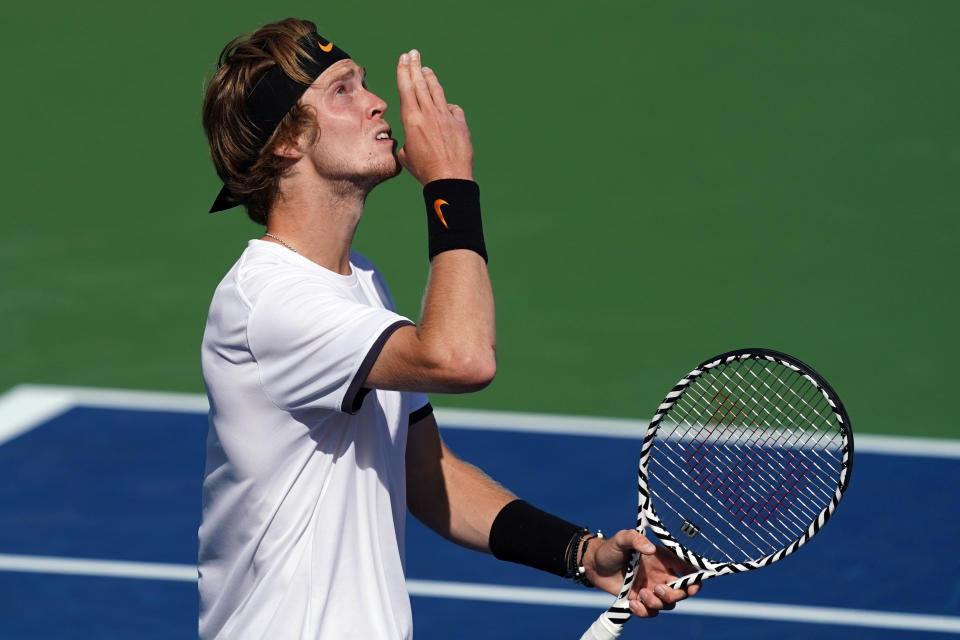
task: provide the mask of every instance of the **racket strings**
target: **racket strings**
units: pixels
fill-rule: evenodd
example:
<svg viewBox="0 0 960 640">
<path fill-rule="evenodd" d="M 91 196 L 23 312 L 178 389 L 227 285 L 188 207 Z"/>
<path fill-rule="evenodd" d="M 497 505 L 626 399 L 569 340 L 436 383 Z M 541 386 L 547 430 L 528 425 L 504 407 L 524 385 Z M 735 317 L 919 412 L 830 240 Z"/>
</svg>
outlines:
<svg viewBox="0 0 960 640">
<path fill-rule="evenodd" d="M 804 450 L 819 457 L 821 453 L 826 451 L 826 446 L 823 442 L 824 437 L 838 436 L 839 432 L 828 422 L 823 422 L 824 429 L 817 428 L 817 421 L 803 414 L 802 409 L 786 402 L 791 409 L 787 410 L 778 409 L 774 404 L 774 412 L 768 408 L 768 402 L 762 392 L 746 380 L 739 370 L 731 368 L 731 372 L 745 381 L 752 390 L 762 396 L 763 401 L 752 394 L 746 396 L 748 400 L 754 403 L 779 425 L 780 429 L 774 430 L 772 424 L 761 416 L 756 409 L 752 410 L 754 417 L 763 421 L 766 431 L 768 443 L 771 436 L 783 435 L 788 438 L 787 442 L 779 442 L 775 444 L 800 444 Z M 768 367 L 763 367 L 768 374 L 765 379 L 757 375 L 754 369 L 748 370 L 759 382 L 779 398 L 784 397 L 769 385 L 769 377 L 774 377 L 781 386 L 814 410 L 816 415 L 823 420 L 823 415 L 801 394 L 796 391 L 793 384 L 787 382 L 778 376 Z M 821 395 L 820 390 L 811 385 L 806 385 L 803 389 L 816 397 Z M 812 427 L 819 435 L 813 441 L 808 434 L 808 427 Z M 791 426 L 786 426 L 778 416 L 782 416 Z M 730 380 L 725 370 L 718 372 Z M 791 371 L 792 375 L 799 377 L 799 374 Z M 833 460 L 828 457 L 828 462 Z M 737 385 L 740 390 L 746 392 Z"/>
<path fill-rule="evenodd" d="M 783 468 L 788 475 L 787 479 L 792 478 L 798 466 L 802 466 L 804 472 L 811 470 L 808 464 L 829 479 L 831 474 L 820 465 L 825 461 L 819 459 L 823 446 L 822 437 L 818 437 L 816 441 L 811 441 L 805 430 L 800 430 L 804 435 L 797 435 L 797 432 L 787 429 L 783 422 L 778 420 L 779 429 L 774 429 L 772 425 L 754 410 L 753 416 L 763 422 L 766 428 L 766 436 L 762 441 L 764 451 L 787 462 L 790 468 Z M 807 417 L 802 415 L 798 421 L 789 411 L 783 411 L 784 415 L 796 429 L 802 425 L 815 423 Z M 792 386 L 778 377 L 778 383 L 796 393 Z M 735 368 L 729 368 L 739 377 L 744 378 Z M 785 437 L 787 441 L 771 440 L 780 436 Z M 773 372 L 768 368 L 764 368 L 769 377 Z M 800 409 L 794 406 L 793 411 L 800 414 Z M 795 394 L 802 399 L 809 405 L 803 395 Z M 729 379 L 724 370 L 719 373 Z M 780 449 L 785 445 L 790 446 L 790 449 Z M 766 380 L 759 378 L 769 388 Z M 814 393 L 818 393 L 816 388 L 812 387 Z M 800 453 L 805 454 L 800 461 Z M 750 370 L 751 374 L 756 375 L 755 371 Z M 824 495 L 829 499 L 829 492 Z M 756 398 L 750 398 L 756 402 Z"/>
<path fill-rule="evenodd" d="M 665 513 L 675 515 L 681 513 L 691 514 L 693 519 L 700 522 L 714 522 L 725 518 L 713 503 L 700 500 L 687 500 L 692 496 L 689 491 L 681 492 L 674 489 L 675 484 L 682 486 L 685 481 L 686 473 L 674 463 L 674 469 L 661 464 L 657 469 L 657 474 L 664 473 L 672 479 L 674 483 L 664 481 L 656 483 L 663 490 L 655 491 L 658 505 L 667 505 Z M 759 551 L 763 550 L 755 545 L 755 541 L 735 529 L 728 532 L 716 527 L 715 533 L 737 549 L 746 557 L 751 557 L 742 547 L 751 547 Z M 712 542 L 710 531 L 701 531 L 700 538 L 708 543 L 717 550 L 722 552 L 724 548 L 720 542 Z M 685 506 L 687 511 L 678 510 L 667 498 L 664 491 L 670 494 L 675 501 Z M 670 528 L 674 528 L 670 525 L 681 525 L 675 517 L 668 523 L 663 523 Z M 734 541 L 730 535 L 737 537 L 741 542 Z"/>
<path fill-rule="evenodd" d="M 843 442 L 826 394 L 804 374 L 769 360 L 744 359 L 705 370 L 689 384 L 664 417 L 658 432 L 650 476 L 655 479 L 661 470 L 667 477 L 656 483 L 657 511 L 664 520 L 694 524 L 697 529 L 683 544 L 693 550 L 693 538 L 720 554 L 722 561 L 737 561 L 771 553 L 796 539 L 834 496 Z M 701 555 L 717 557 L 712 551 Z"/>
<path fill-rule="evenodd" d="M 750 455 L 750 451 L 758 449 L 771 454 L 775 462 L 778 457 L 781 462 L 781 468 L 788 474 L 788 480 L 797 469 L 798 452 L 819 454 L 818 448 L 800 442 L 800 437 L 809 442 L 809 437 L 805 435 L 798 437 L 795 432 L 785 431 L 784 421 L 777 421 L 780 429 L 774 429 L 772 424 L 752 407 L 748 407 L 754 419 L 764 423 L 764 429 L 755 433 L 755 437 L 751 438 L 751 445 L 747 452 L 747 461 L 751 462 L 756 456 Z M 812 422 L 804 415 L 799 421 L 792 413 L 801 413 L 802 409 L 792 405 L 793 411 L 785 410 L 785 418 L 796 427 L 801 423 L 807 423 Z M 740 403 L 747 394 L 742 386 L 734 384 L 740 394 L 734 401 Z M 824 471 L 819 461 L 808 456 L 804 464 L 808 462 L 819 470 Z M 772 373 L 768 367 L 763 370 L 767 375 L 767 379 L 759 377 L 760 382 L 770 387 L 767 380 Z M 778 450 L 775 445 L 795 445 L 785 453 Z M 746 378 L 732 366 L 729 370 L 742 379 Z M 792 389 L 789 383 L 778 379 L 781 386 Z M 778 442 L 777 439 L 786 435 L 789 439 L 785 442 Z M 721 371 L 727 380 L 729 386 L 730 378 L 725 371 Z M 753 376 L 757 378 L 755 371 L 747 369 Z M 711 385 L 712 389 L 717 390 L 716 385 Z M 806 399 L 800 396 L 808 406 Z M 748 397 L 755 402 L 756 398 Z M 749 386 L 756 388 L 751 382 Z M 786 462 L 787 466 L 782 465 Z"/>
<path fill-rule="evenodd" d="M 802 413 L 802 408 L 796 407 L 769 384 L 768 380 L 770 376 L 775 377 L 778 383 L 807 407 L 826 425 L 827 429 L 819 430 L 821 435 L 816 444 L 822 444 L 822 438 L 828 435 L 839 436 L 839 431 L 832 429 L 832 412 L 826 418 L 817 406 L 813 404 L 802 394 L 798 393 L 792 384 L 787 384 L 768 367 L 764 366 L 764 370 L 768 372 L 767 379 L 757 377 L 760 383 L 764 386 L 780 400 L 788 406 L 790 410 L 778 414 L 771 411 L 754 397 L 749 398 L 782 426 L 782 423 L 777 416 L 782 415 L 795 427 L 806 433 L 808 426 L 817 429 L 817 422 Z M 818 387 L 811 384 L 803 387 L 806 392 L 810 393 L 813 397 L 826 401 L 826 397 Z M 764 395 L 760 390 L 744 379 L 745 383 L 749 384 L 753 390 L 759 394 Z M 792 372 L 794 376 L 809 380 L 798 372 Z M 740 376 L 739 370 L 733 370 L 734 374 Z M 794 421 L 794 416 L 800 417 L 799 421 Z M 755 375 L 754 370 L 749 371 Z M 815 453 L 818 448 L 814 448 Z"/>
<path fill-rule="evenodd" d="M 763 498 L 762 491 L 766 490 L 767 494 L 771 494 L 781 488 L 771 483 L 762 484 L 757 482 L 757 478 L 749 478 L 738 465 L 725 455 L 727 463 L 722 470 L 735 476 L 738 483 L 738 489 L 742 489 L 757 505 Z M 779 519 L 767 518 L 757 519 L 756 525 L 770 529 L 771 533 L 780 533 L 789 539 L 792 534 L 793 529 L 784 525 Z M 791 506 L 787 506 L 782 510 L 791 516 L 794 524 L 801 523 L 805 518 L 808 522 L 814 513 L 803 510 L 796 514 Z M 722 502 L 729 508 L 736 505 L 728 498 Z M 700 480 L 705 480 L 709 487 L 709 478 L 704 479 L 701 474 Z M 688 470 L 685 475 L 690 475 Z"/>
<path fill-rule="evenodd" d="M 665 523 L 668 527 L 672 524 L 679 525 L 676 514 L 685 513 L 687 517 L 700 522 L 723 523 L 727 522 L 727 517 L 716 508 L 707 507 L 701 511 L 695 507 L 679 493 L 668 487 L 671 496 L 688 508 L 684 511 L 677 509 L 672 500 L 665 499 L 663 491 L 658 492 L 658 503 L 667 503 L 666 514 L 674 514 L 673 518 L 663 518 L 674 522 Z M 740 558 L 751 558 L 763 556 L 770 551 L 769 547 L 760 544 L 756 536 L 748 536 L 742 528 L 736 527 L 716 527 L 716 532 L 741 553 Z M 784 546 L 792 540 L 792 531 L 774 519 L 760 520 L 758 526 L 764 530 L 765 540 L 777 542 Z M 700 539 L 707 542 L 725 558 L 728 550 L 712 540 L 707 530 L 703 530 Z M 676 482 L 683 482 L 680 476 L 685 474 L 661 466 L 657 471 L 664 472 Z M 710 518 L 705 516 L 704 511 L 709 511 Z M 740 542 L 734 541 L 730 536 L 735 536 Z M 752 549 L 749 554 L 744 547 Z"/>
<path fill-rule="evenodd" d="M 716 461 L 724 465 L 724 471 L 734 475 L 742 487 L 753 494 L 756 500 L 760 500 L 760 491 L 773 492 L 777 487 L 764 476 L 755 478 L 750 483 L 745 469 L 724 451 Z M 751 457 L 750 449 L 756 442 L 743 443 L 738 439 L 724 443 L 724 448 L 733 448 L 742 450 L 738 457 Z M 695 426 L 685 417 L 684 422 L 698 430 L 700 425 Z M 702 451 L 698 457 L 706 456 L 707 451 Z M 669 440 L 662 441 L 669 446 Z M 709 485 L 709 476 L 706 481 Z M 685 432 L 681 437 L 685 438 Z"/>
<path fill-rule="evenodd" d="M 730 528 L 729 534 L 718 528 L 717 533 L 740 552 L 740 558 L 751 558 L 760 557 L 771 552 L 771 547 L 759 545 L 755 537 L 748 537 L 741 528 Z M 709 510 L 711 517 L 707 517 L 674 489 L 672 485 L 664 483 L 664 489 L 688 509 L 685 513 L 691 513 L 702 522 L 726 521 L 726 517 L 707 502 L 705 511 Z M 767 535 L 781 546 L 788 544 L 794 539 L 794 532 L 775 520 L 766 520 L 759 523 L 766 531 Z M 657 471 L 664 472 L 673 479 L 676 485 L 683 486 L 684 480 L 679 476 L 688 476 L 688 471 L 680 468 L 678 463 L 674 461 L 674 470 L 662 465 L 664 459 L 660 457 L 661 467 Z M 723 558 L 729 551 L 712 540 L 708 533 L 702 531 L 701 540 L 713 547 Z M 667 504 L 667 508 L 660 511 L 680 513 L 671 500 L 667 500 L 661 491 L 658 496 L 658 502 Z M 675 531 L 680 526 L 679 522 L 664 523 Z M 661 444 L 673 448 L 669 440 L 663 440 Z M 808 521 L 816 514 L 811 512 L 805 515 Z M 735 542 L 729 535 L 737 536 L 741 542 Z M 802 522 L 796 514 L 790 513 L 798 518 L 797 523 Z M 743 547 L 753 550 L 749 553 Z M 655 478 L 660 473 L 653 473 Z M 732 471 L 733 467 L 727 467 Z"/>
<path fill-rule="evenodd" d="M 784 450 L 780 448 L 791 440 L 797 440 L 796 436 L 787 436 L 787 442 L 781 442 L 778 437 L 788 433 L 784 428 L 783 423 L 778 420 L 779 429 L 774 429 L 772 425 L 754 410 L 753 413 L 754 417 L 762 421 L 767 430 L 755 432 L 748 441 L 748 446 L 744 455 L 749 462 L 756 456 L 751 456 L 751 449 L 755 449 L 759 446 L 772 457 L 780 461 L 779 465 L 783 474 L 780 479 L 781 482 L 793 479 L 797 462 L 797 449 L 817 454 L 820 452 L 815 448 L 797 448 Z M 809 521 L 810 517 L 816 514 L 816 510 L 803 510 L 798 523 L 802 524 L 803 520 Z M 808 459 L 819 471 L 829 474 L 820 465 L 816 460 Z M 767 368 L 768 376 L 774 373 Z M 825 494 L 824 499 L 829 500 L 829 494 Z M 793 508 L 787 508 L 788 512 L 793 513 Z M 714 385 L 710 385 L 713 390 L 718 388 Z M 782 380 L 778 379 L 781 384 L 785 384 Z M 809 484 L 804 487 L 809 490 Z M 726 376 L 725 371 L 720 374 Z M 751 399 L 756 401 L 756 397 Z M 738 371 L 734 372 L 739 375 Z"/>
<path fill-rule="evenodd" d="M 835 458 L 828 454 L 823 439 L 831 433 L 828 429 L 832 426 L 827 422 L 826 429 L 818 429 L 815 421 L 803 414 L 801 409 L 783 400 L 791 408 L 786 411 L 772 411 L 755 397 L 751 395 L 747 397 L 772 418 L 779 425 L 781 434 L 784 430 L 790 431 L 796 429 L 803 433 L 802 437 L 797 438 L 807 451 L 817 458 L 808 456 L 808 461 L 820 471 L 830 477 L 831 470 L 822 468 L 819 463 L 824 461 L 820 453 L 827 453 L 826 463 L 835 463 Z M 769 375 L 775 377 L 780 384 L 796 396 L 807 406 L 811 406 L 803 396 L 797 393 L 793 386 L 785 382 L 774 374 L 770 369 L 765 367 Z M 771 424 L 754 410 L 754 417 L 762 420 L 765 426 L 770 428 L 768 434 L 775 433 Z M 811 440 L 807 435 L 807 426 L 814 428 L 818 433 L 816 440 Z M 778 397 L 782 399 L 781 395 L 772 388 L 767 381 L 758 377 L 761 383 Z M 761 391 L 748 382 L 743 377 L 738 370 L 732 370 L 734 374 L 742 378 L 759 395 Z M 819 396 L 821 391 L 816 387 L 807 384 L 806 390 Z M 834 437 L 839 437 L 839 431 L 834 430 L 828 438 L 832 441 Z M 781 414 L 792 425 L 788 428 L 780 419 Z M 780 442 L 769 442 L 769 434 L 766 443 L 779 445 L 788 444 Z M 813 407 L 815 414 L 822 420 L 823 416 Z M 780 453 L 779 449 L 773 448 L 773 453 Z M 726 372 L 721 370 L 720 374 L 726 376 Z M 757 375 L 751 369 L 750 373 Z"/>
<path fill-rule="evenodd" d="M 819 418 L 820 423 L 805 414 L 802 408 L 790 406 L 791 410 L 782 412 L 783 417 L 801 431 L 803 440 L 801 450 L 807 454 L 805 461 L 815 468 L 825 481 L 814 486 L 822 491 L 821 499 L 829 501 L 834 493 L 830 490 L 837 466 L 842 462 L 842 436 L 836 424 L 831 422 L 820 410 L 824 408 L 823 403 L 828 402 L 822 391 L 811 383 L 804 388 L 820 406 L 813 404 L 802 394 L 797 393 L 793 385 L 789 385 L 778 379 L 781 383 Z M 776 413 L 767 411 L 781 429 L 786 427 Z M 809 435 L 808 426 L 814 430 L 815 436 Z M 766 381 L 762 381 L 769 389 L 773 390 Z M 765 419 L 765 424 L 772 427 Z"/>
<path fill-rule="evenodd" d="M 727 439 L 724 443 L 724 447 L 734 447 L 740 451 L 738 457 L 742 457 L 749 463 L 756 465 L 755 456 L 750 452 L 759 446 L 763 446 L 769 449 L 772 443 L 769 438 L 753 438 L 756 433 L 747 436 L 747 441 L 743 443 L 743 435 L 749 433 L 741 429 L 737 438 Z M 727 467 L 728 471 L 739 474 L 738 478 L 742 484 L 752 485 L 746 483 L 747 478 L 745 474 L 750 471 L 731 459 L 727 454 L 721 457 L 732 465 Z M 775 449 L 771 449 L 775 455 L 782 459 L 779 464 L 782 471 L 789 476 L 790 470 L 783 463 L 783 454 Z M 690 408 L 697 413 L 697 421 L 696 426 L 690 425 L 702 432 L 704 427 L 701 423 L 703 416 L 703 412 L 696 412 L 695 406 Z M 771 482 L 767 482 L 766 486 L 762 488 L 772 492 L 777 487 Z M 762 484 L 769 479 L 765 476 L 754 478 L 755 483 Z M 695 402 L 702 396 L 693 395 L 691 399 Z M 692 424 L 685 417 L 685 422 Z M 708 410 L 708 406 L 701 405 Z M 811 514 L 804 514 L 805 518 Z"/>
<path fill-rule="evenodd" d="M 724 516 L 708 503 L 701 503 L 702 511 L 688 501 L 668 484 L 664 483 L 662 488 L 671 494 L 673 498 L 686 507 L 686 511 L 679 510 L 666 497 L 663 491 L 655 491 L 658 505 L 666 505 L 666 509 L 658 507 L 664 526 L 674 531 L 682 528 L 682 523 L 677 515 L 681 513 L 693 514 L 694 518 L 700 522 L 713 522 L 724 520 Z M 744 558 L 754 557 L 755 553 L 746 551 L 744 547 L 752 548 L 758 555 L 765 555 L 765 550 L 756 544 L 755 540 L 743 534 L 736 529 L 732 529 L 729 533 L 738 537 L 742 541 L 736 542 L 723 529 L 716 527 L 713 532 L 739 551 Z M 714 542 L 710 530 L 701 530 L 698 534 L 700 540 L 712 546 L 722 557 L 729 553 L 729 548 L 720 541 Z M 683 479 L 669 469 L 661 466 L 656 471 L 665 473 L 678 483 L 683 483 Z M 704 515 L 706 511 L 710 511 L 710 515 Z M 700 555 L 709 555 L 699 551 Z M 689 521 L 686 517 L 682 520 Z"/>
<path fill-rule="evenodd" d="M 792 530 L 784 526 L 776 520 L 771 520 L 760 523 L 774 539 L 785 544 L 792 540 Z M 761 500 L 760 489 L 751 491 L 752 485 L 744 474 L 738 474 L 739 466 L 728 456 L 722 456 L 729 464 L 724 467 L 728 473 L 737 474 L 737 478 L 741 486 L 747 486 L 755 502 Z M 678 477 L 677 472 L 686 477 L 690 475 L 689 468 L 681 468 L 679 462 L 682 458 L 682 454 L 677 454 L 672 458 L 666 458 L 674 463 L 675 470 L 664 469 L 680 486 L 684 486 L 684 481 Z M 740 528 L 735 528 L 731 531 L 737 534 L 748 545 L 760 552 L 768 551 L 765 547 L 756 546 L 754 540 L 744 534 Z M 725 520 L 725 516 L 715 509 L 712 510 L 714 517 L 708 521 Z M 777 488 L 771 484 L 766 484 L 762 489 L 770 493 Z M 673 449 L 669 439 L 663 439 L 662 444 Z M 667 490 L 677 496 L 677 494 L 670 485 L 666 485 Z M 666 460 L 661 456 L 660 460 L 661 466 Z M 744 557 L 751 557 L 756 554 L 744 554 Z M 803 514 L 809 519 L 814 514 Z M 803 515 L 799 516 L 792 514 L 800 521 Z M 742 546 L 737 549 L 743 551 Z M 761 482 L 765 479 L 761 478 Z"/>
</svg>

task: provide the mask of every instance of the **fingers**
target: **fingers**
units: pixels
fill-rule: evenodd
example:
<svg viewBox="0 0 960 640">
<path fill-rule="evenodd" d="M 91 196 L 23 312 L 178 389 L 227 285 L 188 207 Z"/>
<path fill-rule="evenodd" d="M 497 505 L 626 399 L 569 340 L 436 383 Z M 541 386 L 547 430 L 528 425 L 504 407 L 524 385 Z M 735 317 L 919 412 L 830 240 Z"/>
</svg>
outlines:
<svg viewBox="0 0 960 640">
<path fill-rule="evenodd" d="M 434 71 L 428 67 L 422 67 L 421 71 L 428 90 L 430 94 L 433 105 L 439 109 L 448 108 L 448 106 L 444 92 Z"/>
<path fill-rule="evenodd" d="M 457 120 L 461 122 L 466 122 L 465 112 L 459 105 L 451 104 L 446 105 L 450 111 L 451 115 Z"/>
<path fill-rule="evenodd" d="M 694 595 L 697 591 L 691 588 L 688 593 L 681 590 L 673 589 L 665 585 L 657 585 L 652 591 L 645 588 L 639 590 L 636 600 L 631 600 L 629 604 L 631 611 L 639 617 L 654 617 L 661 611 L 670 611 L 674 609 L 677 603 L 690 595 Z"/>
<path fill-rule="evenodd" d="M 436 75 L 431 69 L 422 67 L 420 54 L 416 49 L 400 55 L 397 68 L 397 80 L 400 97 L 400 114 L 404 132 L 404 145 L 398 152 L 398 161 L 412 176 L 423 184 L 442 178 L 472 179 L 473 150 L 463 110 L 459 106 L 447 104 L 444 91 Z"/>
<path fill-rule="evenodd" d="M 659 612 L 673 610 L 678 602 L 699 592 L 699 585 L 693 585 L 683 589 L 675 589 L 668 586 L 677 576 L 692 573 L 694 569 L 663 547 L 658 547 L 636 530 L 624 530 L 616 534 L 611 541 L 616 549 L 625 554 L 639 552 L 634 582 L 632 586 L 629 607 L 633 614 L 643 618 L 655 617 Z"/>
<path fill-rule="evenodd" d="M 401 103 L 401 113 L 409 113 L 416 104 L 416 99 L 409 67 L 409 53 L 403 53 L 399 59 L 397 69 L 397 83 L 398 91 Z"/>
<path fill-rule="evenodd" d="M 666 592 L 662 591 L 660 587 L 656 587 L 653 592 L 647 589 L 641 589 L 637 595 L 637 599 L 630 601 L 630 609 L 637 615 L 644 617 L 651 617 L 656 616 L 659 612 L 665 610 L 667 611 L 675 609 L 675 601 L 671 601 Z"/>
<path fill-rule="evenodd" d="M 448 109 L 452 106 L 447 103 L 444 91 L 435 72 L 431 68 L 421 66 L 422 61 L 419 51 L 415 49 L 401 55 L 398 63 L 397 74 L 398 88 L 402 101 L 405 99 L 412 104 L 414 97 L 421 110 L 427 110 L 433 108 L 440 110 Z"/>
<path fill-rule="evenodd" d="M 415 49 L 410 52 L 409 57 L 408 71 L 417 101 L 421 111 L 425 111 L 436 108 L 434 102 L 425 78 L 421 64 L 420 53 Z"/>
<path fill-rule="evenodd" d="M 397 84 L 401 102 L 401 116 L 410 116 L 417 112 L 421 112 L 436 108 L 421 66 L 420 53 L 414 49 L 401 55 L 398 62 L 397 71 Z M 435 77 L 434 73 L 430 72 L 431 76 Z"/>
<path fill-rule="evenodd" d="M 645 557 L 656 552 L 656 547 L 635 530 L 621 530 L 610 538 L 603 540 L 601 544 L 597 546 L 595 552 L 589 547 L 591 568 L 600 576 L 612 578 L 610 584 L 602 587 L 614 594 L 619 586 L 612 583 L 622 578 L 626 570 L 632 563 L 634 555 L 638 553 Z M 586 556 L 583 563 L 587 564 L 588 559 Z"/>
<path fill-rule="evenodd" d="M 642 589 L 637 599 L 629 601 L 629 607 L 632 613 L 638 617 L 645 618 L 656 617 L 663 607 L 663 603 L 646 589 Z"/>
</svg>

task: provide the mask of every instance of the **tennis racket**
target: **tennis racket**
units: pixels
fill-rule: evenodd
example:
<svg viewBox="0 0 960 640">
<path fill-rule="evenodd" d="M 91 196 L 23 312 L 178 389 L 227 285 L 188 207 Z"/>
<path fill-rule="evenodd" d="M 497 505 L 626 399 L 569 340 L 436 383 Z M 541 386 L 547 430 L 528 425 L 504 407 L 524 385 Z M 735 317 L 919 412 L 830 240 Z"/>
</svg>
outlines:
<svg viewBox="0 0 960 640">
<path fill-rule="evenodd" d="M 742 349 L 715 356 L 696 367 L 670 391 L 653 416 L 642 444 L 638 473 L 639 487 L 638 531 L 644 533 L 648 525 L 664 547 L 697 569 L 669 584 L 673 588 L 683 588 L 717 576 L 759 569 L 792 554 L 818 533 L 836 509 L 849 483 L 853 459 L 853 437 L 848 416 L 839 398 L 829 384 L 810 367 L 789 355 L 765 349 Z M 585 632 L 580 640 L 614 640 L 631 616 L 627 599 L 634 579 L 637 557 L 635 553 L 616 602 Z"/>
</svg>

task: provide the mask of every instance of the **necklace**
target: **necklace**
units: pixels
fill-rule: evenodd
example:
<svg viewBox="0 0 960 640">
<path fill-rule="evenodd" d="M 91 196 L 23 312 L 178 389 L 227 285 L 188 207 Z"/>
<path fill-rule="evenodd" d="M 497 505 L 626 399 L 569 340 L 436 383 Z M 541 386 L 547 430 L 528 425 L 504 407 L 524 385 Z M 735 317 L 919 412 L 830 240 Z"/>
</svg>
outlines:
<svg viewBox="0 0 960 640">
<path fill-rule="evenodd" d="M 265 232 L 264 235 L 273 239 L 277 241 L 285 247 L 297 254 L 300 253 L 289 244 L 279 237 L 269 232 Z"/>
</svg>

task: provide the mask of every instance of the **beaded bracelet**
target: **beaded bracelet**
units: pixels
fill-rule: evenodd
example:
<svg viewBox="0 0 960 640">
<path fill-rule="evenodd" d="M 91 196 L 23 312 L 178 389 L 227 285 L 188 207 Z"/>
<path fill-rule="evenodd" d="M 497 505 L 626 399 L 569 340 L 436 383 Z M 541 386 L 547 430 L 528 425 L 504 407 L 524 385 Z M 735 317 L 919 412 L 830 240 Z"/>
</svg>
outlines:
<svg viewBox="0 0 960 640">
<path fill-rule="evenodd" d="M 564 552 L 564 558 L 566 571 L 563 577 L 576 579 L 580 565 L 579 560 L 580 547 L 584 539 L 589 533 L 589 528 L 584 527 L 571 537 Z"/>
<path fill-rule="evenodd" d="M 589 588 L 593 587 L 593 585 L 586 576 L 585 568 L 582 563 L 587 551 L 590 541 L 595 538 L 604 539 L 603 532 L 598 529 L 597 533 L 584 538 L 582 544 L 582 551 L 578 562 L 577 563 L 577 569 L 573 577 L 574 582 Z"/>
</svg>

